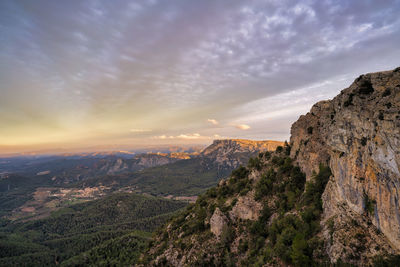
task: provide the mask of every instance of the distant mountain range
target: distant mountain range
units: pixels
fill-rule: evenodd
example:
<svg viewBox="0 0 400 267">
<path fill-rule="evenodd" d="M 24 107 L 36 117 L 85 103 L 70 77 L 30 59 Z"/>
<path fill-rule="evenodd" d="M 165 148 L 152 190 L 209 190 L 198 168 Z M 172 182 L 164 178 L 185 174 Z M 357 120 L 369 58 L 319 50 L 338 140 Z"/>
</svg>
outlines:
<svg viewBox="0 0 400 267">
<path fill-rule="evenodd" d="M 178 153 L 149 153 L 139 154 L 115 152 L 109 153 L 91 153 L 79 154 L 33 158 L 11 158 L 0 160 L 0 173 L 17 173 L 24 176 L 41 176 L 45 175 L 51 178 L 55 183 L 64 184 L 75 182 L 89 178 L 92 178 L 100 175 L 113 174 L 138 171 L 147 168 L 175 162 L 178 160 L 190 157 L 191 154 L 186 152 Z"/>
<path fill-rule="evenodd" d="M 126 187 L 134 188 L 136 192 L 147 193 L 157 196 L 194 196 L 217 184 L 221 179 L 227 177 L 231 171 L 241 165 L 245 165 L 251 157 L 263 151 L 273 150 L 284 142 L 272 141 L 256 141 L 233 139 L 235 140 L 215 140 L 213 144 L 206 148 L 201 153 L 192 156 L 188 159 L 183 159 L 172 163 L 144 169 L 138 172 L 124 173 L 117 175 L 98 176 L 95 178 L 82 181 L 79 186 L 83 188 L 88 186 L 92 187 L 100 184 L 114 188 L 114 189 Z"/>
<path fill-rule="evenodd" d="M 82 148 L 77 150 L 59 148 L 57 149 L 43 150 L 14 153 L 9 153 L 3 152 L 11 149 L 0 146 L 0 160 L 7 159 L 23 158 L 32 160 L 33 159 L 57 157 L 91 157 L 118 156 L 122 157 L 140 154 L 153 153 L 178 153 L 182 152 L 191 153 L 195 153 L 200 151 L 205 148 L 206 145 L 201 144 L 181 145 L 169 145 L 165 144 L 153 145 L 150 144 L 146 145 L 141 145 L 136 147 L 132 147 L 128 145 L 121 145 L 118 149 L 114 146 L 110 147 L 106 146 L 99 146 L 86 148 Z"/>
<path fill-rule="evenodd" d="M 273 141 L 252 141 L 235 139 L 237 140 L 217 140 L 210 146 L 199 152 L 148 153 L 133 155 L 123 152 L 74 154 L 70 155 L 33 158 L 28 157 L 20 158 L 3 159 L 0 165 L 0 200 L 3 200 L 3 212 L 9 212 L 20 206 L 13 218 L 21 218 L 32 213 L 42 217 L 53 209 L 43 209 L 42 206 L 48 205 L 47 198 L 57 202 L 58 207 L 64 206 L 64 200 L 72 201 L 76 199 L 80 201 L 94 199 L 115 191 L 144 193 L 171 198 L 193 197 L 210 187 L 216 185 L 220 179 L 225 177 L 235 168 L 242 164 L 246 164 L 249 158 L 262 151 L 274 149 L 284 143 Z M 40 194 L 48 196 L 40 201 L 26 202 L 36 194 Z M 60 192 L 63 188 L 74 191 L 75 197 L 71 198 Z M 88 188 L 94 193 L 88 195 L 81 192 Z M 44 193 L 48 187 L 51 194 L 38 193 L 38 189 Z M 22 206 L 24 202 L 28 203 Z"/>
</svg>

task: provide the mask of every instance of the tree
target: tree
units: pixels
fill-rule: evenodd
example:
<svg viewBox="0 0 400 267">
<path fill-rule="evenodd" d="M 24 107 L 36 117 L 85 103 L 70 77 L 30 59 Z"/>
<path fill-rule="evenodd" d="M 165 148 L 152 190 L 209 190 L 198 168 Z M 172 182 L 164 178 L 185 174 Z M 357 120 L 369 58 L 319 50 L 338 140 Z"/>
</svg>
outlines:
<svg viewBox="0 0 400 267">
<path fill-rule="evenodd" d="M 305 239 L 304 235 L 300 233 L 297 233 L 294 239 L 293 238 L 291 257 L 292 261 L 295 266 L 310 266 L 310 259 L 306 254 L 308 247 L 307 241 Z"/>
</svg>

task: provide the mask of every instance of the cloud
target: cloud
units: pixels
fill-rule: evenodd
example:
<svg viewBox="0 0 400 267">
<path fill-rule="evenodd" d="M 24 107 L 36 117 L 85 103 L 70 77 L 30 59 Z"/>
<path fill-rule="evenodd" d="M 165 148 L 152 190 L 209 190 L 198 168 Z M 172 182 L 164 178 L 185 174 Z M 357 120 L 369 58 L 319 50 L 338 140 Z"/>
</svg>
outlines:
<svg viewBox="0 0 400 267">
<path fill-rule="evenodd" d="M 236 128 L 242 130 L 249 130 L 251 127 L 249 125 L 243 124 L 242 124 L 235 125 Z"/>
<path fill-rule="evenodd" d="M 214 125 L 218 125 L 219 123 L 217 120 L 213 119 L 207 119 L 208 122 Z"/>
<path fill-rule="evenodd" d="M 149 129 L 130 129 L 130 132 L 135 133 L 141 133 L 150 132 L 153 130 Z"/>
<path fill-rule="evenodd" d="M 181 139 L 196 139 L 207 138 L 209 137 L 204 137 L 197 133 L 193 133 L 195 134 L 182 134 L 176 137 L 176 138 Z"/>
<path fill-rule="evenodd" d="M 165 135 L 162 135 L 158 136 L 154 136 L 153 139 L 165 139 L 169 138 Z"/>
<path fill-rule="evenodd" d="M 218 134 L 214 134 L 210 136 L 205 136 L 198 133 L 195 133 L 191 134 L 180 134 L 175 136 L 171 136 L 163 135 L 151 137 L 154 139 L 174 139 L 191 140 L 207 140 L 218 139 L 223 138 Z"/>
</svg>

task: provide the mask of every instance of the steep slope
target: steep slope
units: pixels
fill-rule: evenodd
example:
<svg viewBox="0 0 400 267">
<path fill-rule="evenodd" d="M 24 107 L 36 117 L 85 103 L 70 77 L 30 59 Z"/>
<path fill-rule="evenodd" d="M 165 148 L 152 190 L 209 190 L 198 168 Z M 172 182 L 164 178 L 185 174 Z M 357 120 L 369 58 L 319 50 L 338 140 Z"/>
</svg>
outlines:
<svg viewBox="0 0 400 267">
<path fill-rule="evenodd" d="M 319 223 L 322 212 L 321 196 L 331 173 L 328 167 L 320 166 L 319 172 L 307 185 L 305 176 L 298 167 L 293 165 L 293 161 L 289 156 L 290 146 L 279 147 L 275 153 L 265 152 L 250 160 L 247 168 L 241 167 L 234 171 L 228 180 L 220 182 L 218 186 L 209 190 L 184 212 L 169 223 L 160 233 L 156 234 L 155 244 L 150 250 L 150 256 L 143 259 L 144 265 L 203 266 L 248 266 L 268 264 L 280 265 L 285 264 L 293 264 L 297 266 L 309 266 L 329 262 L 323 247 L 323 240 Z"/>
<path fill-rule="evenodd" d="M 143 258 L 144 264 L 183 266 L 204 265 L 229 266 L 268 265 L 284 265 L 305 266 L 344 263 L 358 265 L 397 266 L 400 262 L 399 250 L 400 230 L 399 188 L 400 140 L 400 68 L 391 71 L 362 75 L 348 88 L 332 100 L 317 103 L 306 116 L 302 116 L 292 125 L 290 146 L 280 147 L 272 155 L 266 153 L 250 160 L 247 168 L 240 168 L 233 172 L 230 178 L 202 196 L 180 216 L 175 218 L 158 234 L 148 256 Z"/>
<path fill-rule="evenodd" d="M 324 205 L 324 226 L 329 221 L 336 231 L 328 245 L 328 251 L 331 258 L 334 262 L 339 259 L 350 259 L 354 253 L 349 235 L 355 227 L 352 221 L 359 225 L 365 225 L 371 222 L 390 241 L 388 246 L 392 248 L 391 252 L 398 252 L 400 248 L 400 209 L 399 205 L 400 175 L 399 169 L 400 163 L 400 68 L 390 71 L 362 75 L 348 88 L 343 90 L 337 97 L 330 101 L 323 101 L 315 104 L 309 113 L 301 117 L 292 127 L 291 131 L 292 157 L 294 157 L 308 177 L 320 162 L 330 165 L 333 173 L 323 197 Z M 372 234 L 367 244 L 363 257 L 376 254 L 384 242 Z M 343 245 L 344 240 L 349 242 Z"/>
</svg>

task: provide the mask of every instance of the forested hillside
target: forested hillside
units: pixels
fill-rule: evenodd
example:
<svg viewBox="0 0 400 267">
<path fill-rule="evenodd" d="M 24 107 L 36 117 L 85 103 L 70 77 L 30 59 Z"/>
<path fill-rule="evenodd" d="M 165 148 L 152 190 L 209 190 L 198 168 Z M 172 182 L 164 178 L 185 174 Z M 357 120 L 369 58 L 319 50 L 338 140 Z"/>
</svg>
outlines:
<svg viewBox="0 0 400 267">
<path fill-rule="evenodd" d="M 67 265 L 83 264 L 85 262 L 95 265 L 102 264 L 127 264 L 135 262 L 139 253 L 143 248 L 152 231 L 164 223 L 172 214 L 186 205 L 186 203 L 132 194 L 113 194 L 105 198 L 64 208 L 55 212 L 49 218 L 21 223 L 3 220 L 0 230 L 0 266 L 22 266 L 55 265 L 59 263 Z"/>
</svg>

